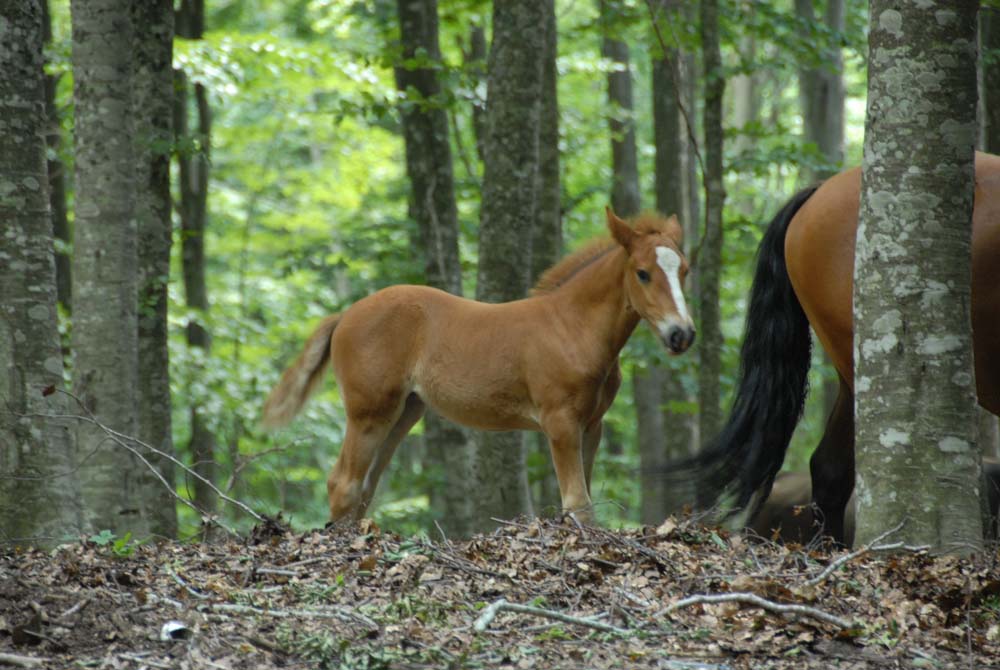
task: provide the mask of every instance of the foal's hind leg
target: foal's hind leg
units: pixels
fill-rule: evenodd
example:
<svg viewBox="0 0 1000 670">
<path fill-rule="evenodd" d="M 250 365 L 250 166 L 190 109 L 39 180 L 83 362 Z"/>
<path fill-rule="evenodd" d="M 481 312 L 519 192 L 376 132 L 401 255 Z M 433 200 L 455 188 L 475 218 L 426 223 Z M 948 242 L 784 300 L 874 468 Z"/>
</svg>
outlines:
<svg viewBox="0 0 1000 670">
<path fill-rule="evenodd" d="M 377 450 L 375 459 L 370 468 L 364 481 L 362 495 L 362 511 L 367 510 L 375 493 L 380 478 L 398 446 L 423 415 L 425 410 L 425 406 L 422 400 L 412 392 L 407 398 L 401 415 L 381 445 Z"/>
<path fill-rule="evenodd" d="M 418 398 L 415 403 L 404 401 L 401 392 L 383 394 L 381 401 L 371 402 L 377 398 L 364 398 L 369 402 L 361 402 L 357 397 L 348 402 L 348 417 L 346 433 L 340 454 L 330 473 L 327 483 L 331 517 L 331 521 L 336 522 L 346 518 L 362 518 L 371 499 L 380 476 L 397 445 L 420 416 L 423 408 Z"/>
<path fill-rule="evenodd" d="M 591 424 L 584 430 L 582 438 L 582 453 L 585 479 L 588 495 L 591 491 L 591 487 L 592 473 L 597 451 L 601 440 L 603 429 L 603 421 L 599 419 Z"/>
<path fill-rule="evenodd" d="M 854 487 L 855 469 L 853 392 L 841 378 L 838 396 L 827 423 L 823 438 L 810 460 L 812 483 L 812 498 L 818 509 L 824 532 L 840 543 L 846 543 L 845 526 L 845 508 Z"/>
</svg>

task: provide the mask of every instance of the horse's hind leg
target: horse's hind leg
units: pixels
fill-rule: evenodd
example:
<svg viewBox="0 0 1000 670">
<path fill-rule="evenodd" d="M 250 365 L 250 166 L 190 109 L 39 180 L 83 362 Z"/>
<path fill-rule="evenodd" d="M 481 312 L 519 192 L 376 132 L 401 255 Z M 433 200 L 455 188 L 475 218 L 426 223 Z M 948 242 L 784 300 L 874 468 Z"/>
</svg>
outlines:
<svg viewBox="0 0 1000 670">
<path fill-rule="evenodd" d="M 846 544 L 845 523 L 845 509 L 854 487 L 855 469 L 853 392 L 841 378 L 838 396 L 828 420 L 824 434 L 819 445 L 810 460 L 812 483 L 812 498 L 818 509 L 824 532 L 838 542 Z"/>
<path fill-rule="evenodd" d="M 416 394 L 412 393 L 406 399 L 402 413 L 377 451 L 375 459 L 370 468 L 364 481 L 362 495 L 362 511 L 367 510 L 376 491 L 379 480 L 398 446 L 423 415 L 426 408 L 422 400 Z"/>
<path fill-rule="evenodd" d="M 603 420 L 598 420 L 593 422 L 584 430 L 582 440 L 582 448 L 584 472 L 588 495 L 591 491 L 591 487 L 592 473 L 597 451 L 601 440 L 603 429 Z"/>
</svg>

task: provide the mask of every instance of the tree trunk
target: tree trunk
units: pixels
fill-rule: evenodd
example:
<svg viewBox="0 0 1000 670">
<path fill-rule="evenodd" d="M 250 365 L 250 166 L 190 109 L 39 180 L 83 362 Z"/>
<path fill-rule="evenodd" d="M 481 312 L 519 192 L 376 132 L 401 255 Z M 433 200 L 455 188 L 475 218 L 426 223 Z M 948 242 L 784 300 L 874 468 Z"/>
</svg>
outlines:
<svg viewBox="0 0 1000 670">
<path fill-rule="evenodd" d="M 473 81 L 478 84 L 486 76 L 487 54 L 487 45 L 484 28 L 480 25 L 474 25 L 470 32 L 470 47 L 467 59 L 467 66 L 472 71 Z M 485 161 L 486 121 L 486 109 L 485 104 L 474 104 L 472 110 L 473 126 L 477 155 L 481 162 Z"/>
<path fill-rule="evenodd" d="M 545 39 L 545 5 L 534 0 L 513 0 L 493 5 L 493 39 L 488 61 L 487 131 L 481 212 L 477 298 L 489 302 L 503 302 L 523 297 L 528 288 L 531 268 L 531 242 L 538 181 L 540 103 L 543 75 L 542 61 Z M 490 517 L 508 518 L 530 512 L 530 497 L 526 479 L 524 445 L 521 433 L 484 433 L 477 444 L 477 478 L 481 529 L 491 526 Z"/>
<path fill-rule="evenodd" d="M 138 235 L 138 296 L 139 436 L 142 441 L 169 456 L 175 455 L 172 437 L 167 314 L 171 240 L 170 149 L 172 138 L 173 71 L 172 56 L 174 14 L 171 0 L 145 0 L 132 6 L 135 50 L 133 103 L 136 114 L 136 215 Z M 153 515 L 150 521 L 152 532 L 171 539 L 177 532 L 176 503 L 172 493 L 154 478 L 146 489 L 153 497 L 147 504 Z M 175 478 L 173 463 L 166 457 L 151 455 L 149 459 L 172 489 Z"/>
<path fill-rule="evenodd" d="M 989 7 L 982 7 L 980 15 L 980 24 L 982 84 L 981 88 L 982 96 L 981 104 L 982 110 L 982 146 L 984 151 L 995 154 L 1000 154 L 1000 9 Z"/>
<path fill-rule="evenodd" d="M 71 256 L 70 252 L 71 240 L 67 211 L 65 167 L 59 156 L 62 143 L 62 130 L 56 102 L 56 93 L 59 77 L 55 75 L 45 74 L 45 109 L 47 124 L 45 133 L 49 157 L 47 162 L 50 206 L 54 236 L 58 241 L 55 258 L 57 299 L 68 312 L 71 308 Z M 49 46 L 52 40 L 51 19 L 47 0 L 41 3 L 43 14 L 44 43 Z"/>
<path fill-rule="evenodd" d="M 433 67 L 396 67 L 396 87 L 407 96 L 400 106 L 406 149 L 407 171 L 411 185 L 410 211 L 418 224 L 420 245 L 425 259 L 425 276 L 428 284 L 457 295 L 463 294 L 458 242 L 459 232 L 455 195 L 448 118 L 445 110 L 429 102 L 439 95 L 441 87 Z M 461 429 L 432 412 L 425 414 L 424 438 L 429 459 L 440 474 L 432 483 L 430 492 L 431 506 L 446 535 L 463 537 L 471 534 L 471 492 L 472 453 L 467 436 Z M 413 59 L 419 52 L 435 63 L 440 61 L 437 7 L 437 0 L 397 0 L 403 60 Z"/>
<path fill-rule="evenodd" d="M 562 229 L 559 139 L 559 115 L 556 64 L 558 41 L 555 6 L 554 0 L 544 0 L 545 16 L 545 48 L 542 65 L 543 71 L 539 135 L 539 179 L 535 221 L 532 233 L 532 271 L 530 282 L 533 286 L 545 270 L 554 265 L 561 256 L 563 247 Z M 544 513 L 559 512 L 561 508 L 558 481 L 553 467 L 546 467 L 537 482 L 536 508 Z M 537 452 L 545 462 L 550 462 L 548 441 L 543 434 L 537 432 L 529 442 L 530 448 Z"/>
<path fill-rule="evenodd" d="M 686 130 L 682 127 L 680 73 L 674 70 L 680 55 L 676 49 L 672 49 L 662 57 L 654 56 L 652 64 L 652 95 L 655 153 L 654 189 L 657 210 L 664 214 L 676 213 L 682 218 L 686 217 L 684 193 L 684 166 L 683 158 Z M 660 444 L 648 456 L 648 466 L 640 437 L 640 469 L 645 473 L 658 471 L 663 462 L 675 461 L 689 455 L 694 445 L 693 418 L 689 412 L 677 411 L 676 407 L 690 405 L 694 400 L 688 396 L 682 382 L 682 374 L 693 374 L 691 357 L 675 358 L 671 357 L 660 370 L 661 381 L 645 393 L 658 392 L 657 410 L 661 416 L 662 433 L 659 439 Z M 649 481 L 643 480 L 643 523 L 658 523 L 668 515 L 677 511 L 690 499 L 686 492 L 678 489 L 665 489 L 661 478 L 655 477 Z M 647 494 L 653 510 L 647 509 Z M 637 412 L 639 407 L 639 391 L 636 400 Z"/>
<path fill-rule="evenodd" d="M 47 547 L 76 537 L 84 528 L 72 427 L 65 420 L 45 418 L 44 414 L 67 414 L 66 396 L 52 392 L 63 387 L 63 367 L 56 313 L 57 296 L 52 224 L 48 208 L 45 130 L 46 85 L 43 72 L 43 3 L 21 1 L 0 3 L 0 22 L 4 24 L 5 47 L 0 49 L 0 215 L 5 232 L 0 237 L 0 358 L 0 369 L 7 371 L 0 382 L 0 543 L 30 544 Z"/>
<path fill-rule="evenodd" d="M 722 415 L 720 395 L 721 357 L 723 342 L 719 299 L 723 241 L 722 217 L 725 197 L 723 178 L 723 143 L 722 106 L 725 83 L 722 73 L 719 41 L 718 0 L 703 0 L 701 4 L 701 32 L 705 81 L 705 101 L 703 114 L 705 158 L 705 173 L 703 177 L 706 193 L 705 229 L 698 258 L 698 292 L 701 321 L 698 334 L 700 343 L 698 376 L 699 386 L 699 434 L 703 441 L 714 437 L 721 427 Z"/>
<path fill-rule="evenodd" d="M 839 44 L 828 44 L 821 48 L 821 67 L 800 67 L 799 74 L 800 102 L 802 107 L 805 141 L 815 144 L 826 164 L 823 168 L 810 171 L 809 180 L 814 182 L 824 180 L 840 171 L 843 160 L 844 126 L 844 95 L 842 50 Z M 844 31 L 844 0 L 827 0 L 825 24 L 828 29 L 839 34 Z M 808 23 L 816 22 L 812 0 L 796 0 L 796 12 L 798 17 Z"/>
<path fill-rule="evenodd" d="M 131 71 L 132 31 L 129 2 L 125 0 L 72 0 L 76 175 L 75 234 L 73 273 L 74 319 L 73 323 L 74 389 L 88 411 L 109 428 L 130 436 L 137 435 L 137 322 L 135 196 Z M 148 499 L 141 487 L 148 481 L 146 468 L 137 458 L 112 440 L 97 426 L 81 422 L 77 435 L 81 457 L 81 483 L 89 524 L 98 530 L 108 529 L 120 536 L 129 531 L 140 537 L 149 536 L 151 511 L 144 507 Z"/>
<path fill-rule="evenodd" d="M 203 357 L 211 351 L 211 335 L 205 324 L 210 307 L 205 276 L 205 241 L 211 141 L 211 113 L 205 87 L 198 82 L 192 87 L 182 70 L 176 74 L 174 125 L 178 145 L 187 148 L 178 154 L 178 178 L 180 193 L 180 208 L 183 281 L 187 308 L 197 316 L 187 324 L 187 343 L 192 349 L 201 350 Z M 189 447 L 193 469 L 209 482 L 217 480 L 216 440 L 198 398 L 189 392 L 191 433 Z M 175 15 L 176 35 L 189 39 L 202 39 L 204 30 L 204 0 L 182 0 L 180 8 Z M 218 500 L 213 488 L 203 481 L 194 479 L 194 504 L 205 513 L 212 514 L 217 510 Z M 189 91 L 193 88 L 198 129 L 192 135 L 188 124 Z M 200 377 L 198 368 L 192 374 Z"/>
<path fill-rule="evenodd" d="M 973 203 L 976 90 L 975 64 L 977 3 L 956 3 L 947 9 L 873 0 L 870 9 L 868 106 L 854 293 L 857 472 L 857 543 L 864 543 L 906 519 L 906 524 L 892 539 L 962 554 L 982 547 L 979 489 L 980 459 L 976 444 L 975 387 L 971 342 L 970 292 L 971 216 Z"/>
<path fill-rule="evenodd" d="M 613 62 L 615 67 L 607 76 L 607 87 L 609 107 L 609 128 L 611 136 L 612 160 L 612 179 L 611 206 L 620 217 L 629 217 L 637 215 L 641 207 L 632 86 L 628 45 L 614 37 L 614 13 L 611 0 L 601 0 L 600 5 L 603 25 L 602 46 L 602 56 Z"/>
<path fill-rule="evenodd" d="M 822 168 L 807 170 L 806 179 L 811 183 L 823 181 L 840 171 L 844 156 L 844 115 L 845 93 L 843 79 L 843 61 L 842 50 L 839 44 L 828 44 L 821 49 L 823 66 L 799 68 L 800 101 L 802 109 L 805 140 L 817 147 L 825 164 Z M 822 402 L 825 409 L 824 417 L 832 412 L 839 393 L 839 378 L 827 354 L 820 348 L 823 365 Z M 839 35 L 844 29 L 844 0 L 827 0 L 825 20 L 826 27 Z M 796 13 L 799 18 L 810 24 L 816 20 L 812 0 L 796 0 Z"/>
</svg>

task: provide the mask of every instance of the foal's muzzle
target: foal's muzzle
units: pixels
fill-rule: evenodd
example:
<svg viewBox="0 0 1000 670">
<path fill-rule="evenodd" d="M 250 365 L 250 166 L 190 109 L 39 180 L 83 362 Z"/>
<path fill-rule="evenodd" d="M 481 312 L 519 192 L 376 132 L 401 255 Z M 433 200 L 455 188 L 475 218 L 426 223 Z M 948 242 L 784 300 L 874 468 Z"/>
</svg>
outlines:
<svg viewBox="0 0 1000 670">
<path fill-rule="evenodd" d="M 666 346 L 672 353 L 677 354 L 685 352 L 694 343 L 696 331 L 693 327 L 673 325 L 663 335 L 663 340 Z"/>
</svg>

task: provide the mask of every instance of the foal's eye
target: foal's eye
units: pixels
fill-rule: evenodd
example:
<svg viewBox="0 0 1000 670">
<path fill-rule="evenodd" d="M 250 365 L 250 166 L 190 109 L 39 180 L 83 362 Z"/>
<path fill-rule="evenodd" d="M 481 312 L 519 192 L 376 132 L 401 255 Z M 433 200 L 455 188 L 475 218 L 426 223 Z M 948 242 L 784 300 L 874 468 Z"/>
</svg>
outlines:
<svg viewBox="0 0 1000 670">
<path fill-rule="evenodd" d="M 650 276 L 648 272 L 642 269 L 637 271 L 637 276 L 641 283 L 648 283 L 650 280 Z"/>
</svg>

